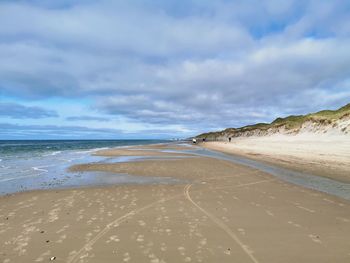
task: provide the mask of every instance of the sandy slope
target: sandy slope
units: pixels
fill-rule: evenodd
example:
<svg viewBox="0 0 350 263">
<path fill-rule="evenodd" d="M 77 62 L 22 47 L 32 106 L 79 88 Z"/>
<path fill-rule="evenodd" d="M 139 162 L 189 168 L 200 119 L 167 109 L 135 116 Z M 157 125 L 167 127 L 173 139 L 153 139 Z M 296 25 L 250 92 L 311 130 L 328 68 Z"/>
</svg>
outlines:
<svg viewBox="0 0 350 263">
<path fill-rule="evenodd" d="M 212 149 L 245 156 L 251 158 L 284 166 L 296 170 L 305 171 L 314 174 L 323 176 L 350 183 L 350 136 L 335 136 L 317 135 L 309 133 L 294 135 L 276 135 L 260 137 L 245 137 L 233 138 L 231 143 L 225 142 L 209 142 L 202 144 L 205 147 Z"/>
<path fill-rule="evenodd" d="M 133 175 L 174 177 L 184 180 L 183 184 L 167 185 L 129 185 L 53 191 L 36 191 L 0 197 L 0 262 L 48 262 L 50 257 L 56 257 L 54 262 L 177 262 L 250 262 L 254 263 L 335 262 L 350 262 L 350 205 L 348 201 L 280 181 L 270 175 L 225 161 L 208 158 L 183 158 L 176 160 L 150 160 L 139 162 L 108 164 L 97 163 L 77 166 L 72 169 L 83 171 L 88 170 L 93 171 L 126 172 Z"/>
</svg>

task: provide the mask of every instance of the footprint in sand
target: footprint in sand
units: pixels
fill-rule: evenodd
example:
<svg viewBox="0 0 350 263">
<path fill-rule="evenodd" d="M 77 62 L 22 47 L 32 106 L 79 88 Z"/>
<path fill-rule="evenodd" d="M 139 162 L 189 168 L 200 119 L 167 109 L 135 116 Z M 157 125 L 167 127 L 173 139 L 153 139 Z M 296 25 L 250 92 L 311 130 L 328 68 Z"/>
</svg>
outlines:
<svg viewBox="0 0 350 263">
<path fill-rule="evenodd" d="M 139 219 L 138 224 L 143 227 L 144 226 L 147 224 L 142 220 L 140 220 Z"/>
<path fill-rule="evenodd" d="M 317 235 L 310 234 L 308 235 L 309 237 L 313 242 L 321 244 L 323 242 L 319 239 L 321 238 Z"/>
<path fill-rule="evenodd" d="M 124 254 L 123 261 L 126 262 L 130 261 L 131 258 L 129 253 L 127 252 L 125 253 Z"/>
<path fill-rule="evenodd" d="M 290 224 L 294 226 L 295 227 L 301 228 L 300 227 L 302 226 L 298 224 L 293 222 L 294 221 L 288 221 L 288 224 Z"/>
<path fill-rule="evenodd" d="M 109 243 L 113 241 L 114 242 L 119 242 L 120 240 L 117 235 L 112 235 L 114 236 L 110 236 L 109 238 L 110 239 L 105 242 L 108 243 Z"/>
<path fill-rule="evenodd" d="M 47 251 L 41 254 L 35 261 L 36 262 L 41 262 L 45 260 L 47 260 L 47 259 L 51 253 L 50 249 L 49 251 Z"/>
<path fill-rule="evenodd" d="M 165 252 L 167 249 L 167 247 L 165 243 L 162 243 L 160 247 L 161 251 Z"/>
<path fill-rule="evenodd" d="M 150 253 L 148 257 L 152 260 L 149 261 L 152 263 L 160 263 L 160 260 L 155 256 L 157 255 L 151 254 Z"/>
<path fill-rule="evenodd" d="M 231 251 L 229 247 L 228 250 L 227 248 L 224 252 L 224 254 L 229 255 L 231 255 Z"/>
<path fill-rule="evenodd" d="M 245 229 L 241 228 L 238 228 L 238 232 L 242 235 L 246 235 Z"/>
<path fill-rule="evenodd" d="M 144 236 L 142 235 L 138 235 L 137 239 L 135 240 L 138 242 L 143 242 L 144 240 Z"/>
<path fill-rule="evenodd" d="M 200 243 L 201 246 L 205 246 L 207 244 L 207 240 L 208 239 L 204 238 L 202 239 L 201 239 L 199 243 Z"/>
<path fill-rule="evenodd" d="M 267 210 L 264 211 L 270 216 L 274 216 L 274 215 L 271 211 Z"/>
<path fill-rule="evenodd" d="M 186 262 L 191 262 L 193 260 L 189 257 L 187 257 L 183 260 Z"/>
<path fill-rule="evenodd" d="M 65 240 L 67 236 L 64 234 L 60 236 L 60 238 L 55 242 L 57 243 L 61 243 Z"/>
<path fill-rule="evenodd" d="M 179 252 L 181 255 L 185 255 L 185 248 L 183 247 L 179 247 L 177 248 Z"/>
</svg>

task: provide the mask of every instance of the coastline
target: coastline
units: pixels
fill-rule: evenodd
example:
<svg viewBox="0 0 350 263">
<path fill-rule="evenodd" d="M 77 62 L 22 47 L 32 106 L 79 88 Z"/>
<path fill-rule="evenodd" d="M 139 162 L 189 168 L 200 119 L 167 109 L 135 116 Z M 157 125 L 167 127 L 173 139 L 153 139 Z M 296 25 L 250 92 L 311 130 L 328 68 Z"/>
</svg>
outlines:
<svg viewBox="0 0 350 263">
<path fill-rule="evenodd" d="M 44 190 L 21 193 L 0 197 L 1 233 L 3 240 L 0 247 L 0 259 L 4 262 L 44 262 L 55 256 L 57 262 L 229 262 L 234 259 L 240 262 L 346 262 L 350 257 L 347 245 L 350 241 L 350 202 L 330 195 L 284 182 L 264 172 L 223 160 L 198 156 L 180 156 L 176 151 L 188 150 L 188 146 L 164 145 L 152 146 L 147 146 L 108 150 L 104 155 L 109 156 L 132 155 L 139 151 L 152 158 L 132 162 L 80 164 L 71 168 L 83 173 L 91 171 L 122 173 L 144 177 L 175 178 L 180 181 L 175 184 L 132 184 L 58 190 Z M 162 158 L 171 153 L 173 158 Z"/>
<path fill-rule="evenodd" d="M 142 147 L 142 145 L 152 145 L 166 142 L 162 140 L 50 140 L 34 141 L 30 140 L 28 141 L 0 141 L 0 160 L 0 195 L 10 194 L 15 192 L 19 192 L 43 189 L 53 189 L 70 188 L 78 186 L 89 186 L 99 184 L 100 175 L 96 175 L 92 173 L 86 174 L 83 178 L 80 174 L 68 173 L 67 169 L 74 164 L 95 162 L 112 161 L 116 162 L 128 160 L 132 161 L 138 159 L 138 156 L 122 157 L 117 157 L 109 160 L 105 157 L 95 155 L 92 153 L 116 147 L 116 149 L 121 149 L 132 146 L 137 147 Z M 130 178 L 132 182 L 136 178 Z"/>
</svg>

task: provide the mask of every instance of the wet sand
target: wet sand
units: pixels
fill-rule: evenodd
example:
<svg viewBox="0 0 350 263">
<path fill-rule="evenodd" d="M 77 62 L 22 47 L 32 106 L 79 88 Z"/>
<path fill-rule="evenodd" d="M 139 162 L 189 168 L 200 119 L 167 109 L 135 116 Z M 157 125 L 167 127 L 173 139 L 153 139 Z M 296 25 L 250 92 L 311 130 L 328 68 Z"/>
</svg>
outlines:
<svg viewBox="0 0 350 263">
<path fill-rule="evenodd" d="M 75 171 L 101 171 L 143 176 L 173 177 L 179 179 L 181 183 L 173 184 L 126 185 L 72 189 L 49 191 L 35 191 L 4 196 L 0 197 L 0 262 L 48 262 L 52 256 L 56 262 L 256 262 L 350 262 L 350 202 L 342 199 L 281 181 L 266 173 L 226 161 L 204 157 L 189 158 L 156 160 L 145 160 L 141 162 L 107 163 L 97 163 L 80 165 L 70 168 Z M 159 154 L 158 150 L 168 148 L 164 146 L 155 146 L 153 150 Z M 153 146 L 148 146 L 146 151 L 152 151 Z M 176 150 L 176 146 L 171 145 L 172 150 Z M 117 156 L 121 152 L 114 152 Z"/>
<path fill-rule="evenodd" d="M 154 145 L 152 146 L 133 147 L 123 148 L 119 148 L 103 150 L 98 151 L 94 153 L 94 155 L 99 156 L 111 157 L 120 156 L 153 156 L 151 157 L 158 156 L 175 156 L 180 155 L 185 156 L 186 154 L 181 153 L 183 154 L 178 153 L 176 154 L 171 152 L 167 152 L 165 151 L 180 150 L 185 150 L 189 148 L 187 147 L 176 147 L 170 144 L 168 148 L 164 145 Z"/>
</svg>

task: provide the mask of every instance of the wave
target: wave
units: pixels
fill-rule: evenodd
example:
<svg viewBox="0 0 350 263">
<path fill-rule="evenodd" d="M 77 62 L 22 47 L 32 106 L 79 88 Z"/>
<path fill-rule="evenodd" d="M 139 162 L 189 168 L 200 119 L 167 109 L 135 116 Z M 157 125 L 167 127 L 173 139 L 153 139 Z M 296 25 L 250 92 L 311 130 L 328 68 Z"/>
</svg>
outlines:
<svg viewBox="0 0 350 263">
<path fill-rule="evenodd" d="M 90 153 L 94 153 L 92 152 L 103 150 L 110 149 L 110 147 L 98 147 L 100 148 L 95 148 L 87 150 L 79 151 L 74 151 L 74 153 L 83 154 Z"/>
<path fill-rule="evenodd" d="M 48 172 L 48 170 L 44 169 L 41 168 L 44 167 L 49 167 L 47 166 L 42 166 L 40 167 L 30 167 L 34 170 L 37 171 Z"/>
<path fill-rule="evenodd" d="M 54 152 L 47 154 L 42 155 L 45 157 L 50 156 L 54 156 L 58 154 L 62 153 L 62 151 L 54 151 Z"/>
</svg>

